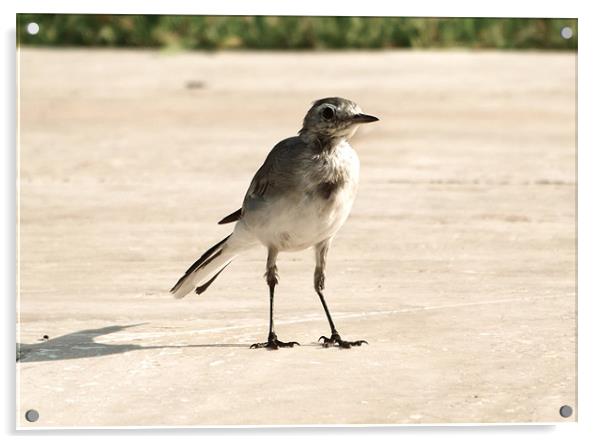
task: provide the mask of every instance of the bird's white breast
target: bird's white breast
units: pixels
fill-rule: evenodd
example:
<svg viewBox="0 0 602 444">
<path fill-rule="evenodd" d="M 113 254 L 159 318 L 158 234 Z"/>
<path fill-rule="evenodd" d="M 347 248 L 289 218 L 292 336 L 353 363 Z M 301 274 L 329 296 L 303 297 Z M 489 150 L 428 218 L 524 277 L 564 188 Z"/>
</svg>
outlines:
<svg viewBox="0 0 602 444">
<path fill-rule="evenodd" d="M 291 251 L 304 249 L 335 235 L 346 220 L 351 210 L 356 195 L 359 177 L 359 159 L 352 147 L 346 142 L 340 142 L 329 156 L 317 155 L 312 158 L 310 163 L 300 177 L 301 183 L 297 194 L 275 202 L 270 209 L 266 225 L 255 231 L 261 242 L 268 246 L 273 246 L 282 251 Z"/>
</svg>

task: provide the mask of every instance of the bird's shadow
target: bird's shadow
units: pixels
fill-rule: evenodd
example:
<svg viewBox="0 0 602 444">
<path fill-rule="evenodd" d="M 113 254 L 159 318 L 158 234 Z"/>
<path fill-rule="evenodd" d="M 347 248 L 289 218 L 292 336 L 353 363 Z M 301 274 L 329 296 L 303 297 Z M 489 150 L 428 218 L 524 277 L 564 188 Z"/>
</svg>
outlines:
<svg viewBox="0 0 602 444">
<path fill-rule="evenodd" d="M 104 356 L 137 350 L 181 348 L 239 347 L 248 348 L 247 344 L 205 344 L 153 346 L 144 346 L 133 344 L 109 344 L 94 341 L 97 337 L 121 331 L 141 324 L 133 324 L 129 325 L 115 325 L 102 328 L 83 330 L 50 339 L 41 339 L 39 343 L 29 344 L 17 343 L 17 362 L 31 362 L 50 361 L 74 359 Z"/>
</svg>

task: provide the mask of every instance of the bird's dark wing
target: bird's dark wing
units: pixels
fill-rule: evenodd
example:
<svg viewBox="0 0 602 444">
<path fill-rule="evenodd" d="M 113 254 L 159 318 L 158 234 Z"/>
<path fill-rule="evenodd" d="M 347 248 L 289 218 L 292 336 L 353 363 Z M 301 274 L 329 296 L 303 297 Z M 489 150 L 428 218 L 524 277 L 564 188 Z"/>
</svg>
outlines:
<svg viewBox="0 0 602 444">
<path fill-rule="evenodd" d="M 268 199 L 279 195 L 288 191 L 289 188 L 295 184 L 295 176 L 299 172 L 294 170 L 296 164 L 295 159 L 304 148 L 298 136 L 283 140 L 277 144 L 270 152 L 262 165 L 255 174 L 247 191 L 243 205 L 243 211 L 248 201 L 255 199 Z"/>
<path fill-rule="evenodd" d="M 241 208 L 221 219 L 217 224 L 226 224 L 238 221 L 242 218 L 246 208 L 254 203 L 258 200 L 263 200 L 267 194 L 273 193 L 274 189 L 274 184 L 278 182 L 277 174 L 274 176 L 274 169 L 278 170 L 279 159 L 282 155 L 281 151 L 285 150 L 287 145 L 286 140 L 276 145 L 270 152 L 262 165 L 255 174 L 248 188 Z"/>
<path fill-rule="evenodd" d="M 241 218 L 242 214 L 242 207 L 234 212 L 225 217 L 218 222 L 218 224 L 226 224 L 238 221 Z"/>
<path fill-rule="evenodd" d="M 272 188 L 274 184 L 273 170 L 275 162 L 269 156 L 256 173 L 252 180 L 246 195 L 246 197 L 251 197 L 255 198 L 264 196 L 270 188 Z"/>
</svg>

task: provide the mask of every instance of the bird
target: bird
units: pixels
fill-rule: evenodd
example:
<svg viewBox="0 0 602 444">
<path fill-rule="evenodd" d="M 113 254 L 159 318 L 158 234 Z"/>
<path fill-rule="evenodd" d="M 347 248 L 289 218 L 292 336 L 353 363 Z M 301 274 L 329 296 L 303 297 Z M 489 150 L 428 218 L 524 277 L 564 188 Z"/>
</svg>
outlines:
<svg viewBox="0 0 602 444">
<path fill-rule="evenodd" d="M 359 106 L 351 100 L 339 97 L 329 97 L 314 101 L 304 117 L 302 127 L 296 136 L 284 139 L 273 147 L 251 181 L 240 208 L 220 220 L 218 224 L 235 223 L 232 233 L 210 248 L 191 265 L 170 291 L 177 298 L 182 298 L 193 291 L 201 295 L 237 256 L 254 247 L 263 246 L 267 251 L 265 278 L 269 289 L 269 327 L 267 341 L 253 344 L 251 348 L 264 348 L 272 350 L 299 345 L 296 341 L 286 342 L 278 340 L 275 330 L 273 313 L 275 288 L 279 281 L 277 258 L 280 252 L 300 251 L 313 247 L 315 254 L 314 288 L 321 301 L 331 331 L 330 336 L 322 336 L 317 340 L 325 347 L 337 346 L 344 349 L 368 343 L 364 340 L 344 340 L 337 331 L 324 296 L 327 255 L 333 239 L 348 217 L 355 199 L 358 187 L 360 163 L 359 158 L 349 141 L 360 125 L 378 121 L 377 117 L 363 113 Z"/>
</svg>

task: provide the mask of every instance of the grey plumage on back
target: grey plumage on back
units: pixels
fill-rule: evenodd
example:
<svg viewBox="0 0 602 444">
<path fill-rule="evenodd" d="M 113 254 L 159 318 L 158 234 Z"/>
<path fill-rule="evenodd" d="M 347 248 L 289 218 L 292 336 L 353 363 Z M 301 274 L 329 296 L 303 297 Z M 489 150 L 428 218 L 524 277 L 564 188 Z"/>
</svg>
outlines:
<svg viewBox="0 0 602 444">
<path fill-rule="evenodd" d="M 304 163 L 307 156 L 306 146 L 299 137 L 291 137 L 280 142 L 271 150 L 263 164 L 258 170 L 254 176 L 245 197 L 243 204 L 243 209 L 250 199 L 254 199 L 260 197 L 264 199 L 272 198 L 285 193 L 295 188 L 297 179 L 301 172 L 298 167 L 300 164 Z"/>
<path fill-rule="evenodd" d="M 359 159 L 348 142 L 360 124 L 374 122 L 377 118 L 364 114 L 354 102 L 343 98 L 333 97 L 315 101 L 307 113 L 298 135 L 279 142 L 271 151 L 252 179 L 240 209 L 223 218 L 219 223 L 236 222 L 233 233 L 227 238 L 213 247 L 187 271 L 172 290 L 176 297 L 183 297 L 197 286 L 197 293 L 202 293 L 237 255 L 258 244 L 267 248 L 266 278 L 270 292 L 270 326 L 267 342 L 254 344 L 254 348 L 263 347 L 273 349 L 285 346 L 294 346 L 295 342 L 282 342 L 277 339 L 273 325 L 273 309 L 274 289 L 278 281 L 276 261 L 279 252 L 300 250 L 313 246 L 316 251 L 316 268 L 314 274 L 314 286 L 324 307 L 331 329 L 331 337 L 322 336 L 325 346 L 336 345 L 346 348 L 364 343 L 366 341 L 343 341 L 334 326 L 323 295 L 326 255 L 332 239 L 347 218 L 356 195 L 359 177 Z"/>
</svg>

